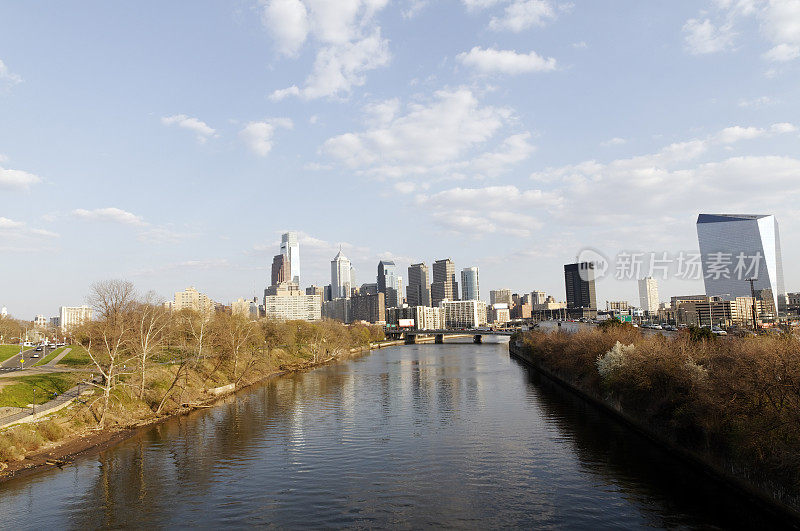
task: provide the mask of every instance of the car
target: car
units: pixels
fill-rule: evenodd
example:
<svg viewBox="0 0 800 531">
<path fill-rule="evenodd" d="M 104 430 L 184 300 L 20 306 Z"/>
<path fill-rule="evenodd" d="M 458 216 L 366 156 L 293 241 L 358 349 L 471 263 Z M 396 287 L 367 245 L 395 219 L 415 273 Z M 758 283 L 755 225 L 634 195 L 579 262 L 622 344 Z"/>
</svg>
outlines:
<svg viewBox="0 0 800 531">
<path fill-rule="evenodd" d="M 43 351 L 43 347 L 40 345 L 36 347 L 35 350 L 37 352 Z"/>
<path fill-rule="evenodd" d="M 39 354 L 38 354 L 35 353 L 30 356 L 33 358 L 39 358 Z"/>
<path fill-rule="evenodd" d="M 711 330 L 712 333 L 719 336 L 726 336 L 728 335 L 726 331 L 716 327 L 712 327 Z"/>
<path fill-rule="evenodd" d="M 650 326 L 651 329 L 660 330 L 664 329 L 663 328 L 660 324 L 654 324 Z"/>
</svg>

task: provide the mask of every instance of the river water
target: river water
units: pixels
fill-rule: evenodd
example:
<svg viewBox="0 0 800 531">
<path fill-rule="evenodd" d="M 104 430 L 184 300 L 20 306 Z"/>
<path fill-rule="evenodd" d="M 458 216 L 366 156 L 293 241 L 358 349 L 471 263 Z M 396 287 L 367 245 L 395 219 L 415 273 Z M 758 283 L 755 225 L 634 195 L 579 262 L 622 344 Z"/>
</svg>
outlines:
<svg viewBox="0 0 800 531">
<path fill-rule="evenodd" d="M 274 379 L 215 406 L 153 427 L 105 452 L 79 459 L 62 470 L 54 469 L 0 485 L 0 529 L 36 529 L 118 527 L 224 527 L 273 526 L 281 528 L 338 527 L 549 527 L 577 529 L 658 527 L 705 528 L 760 527 L 766 523 L 751 503 L 676 461 L 612 419 L 537 376 L 508 355 L 507 343 L 452 342 L 387 348 L 351 361 Z"/>
</svg>

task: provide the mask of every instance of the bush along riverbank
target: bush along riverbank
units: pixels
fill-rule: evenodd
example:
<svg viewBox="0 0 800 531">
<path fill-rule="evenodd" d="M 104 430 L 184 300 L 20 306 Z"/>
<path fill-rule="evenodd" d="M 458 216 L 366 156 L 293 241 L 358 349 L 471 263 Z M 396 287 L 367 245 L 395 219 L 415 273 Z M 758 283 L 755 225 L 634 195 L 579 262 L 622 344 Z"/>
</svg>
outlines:
<svg viewBox="0 0 800 531">
<path fill-rule="evenodd" d="M 0 431 L 0 479 L 7 479 L 26 469 L 44 464 L 60 464 L 64 457 L 112 440 L 133 429 L 210 404 L 221 396 L 284 372 L 305 369 L 333 361 L 382 344 L 384 337 L 382 327 L 347 325 L 332 321 L 319 322 L 258 320 L 221 311 L 204 313 L 187 310 L 171 312 L 148 297 L 138 298 L 129 282 L 107 282 L 95 286 L 90 300 L 94 303 L 97 318 L 74 331 L 71 369 L 92 377 L 84 380 L 85 391 L 72 404 L 40 422 L 17 425 Z"/>
<path fill-rule="evenodd" d="M 609 326 L 570 333 L 534 331 L 518 334 L 510 342 L 511 352 L 541 371 L 587 398 L 612 411 L 650 437 L 736 486 L 782 510 L 795 522 L 800 514 L 800 340 L 794 336 L 711 339 L 685 333 L 673 339 L 658 335 L 644 335 L 631 326 Z"/>
</svg>

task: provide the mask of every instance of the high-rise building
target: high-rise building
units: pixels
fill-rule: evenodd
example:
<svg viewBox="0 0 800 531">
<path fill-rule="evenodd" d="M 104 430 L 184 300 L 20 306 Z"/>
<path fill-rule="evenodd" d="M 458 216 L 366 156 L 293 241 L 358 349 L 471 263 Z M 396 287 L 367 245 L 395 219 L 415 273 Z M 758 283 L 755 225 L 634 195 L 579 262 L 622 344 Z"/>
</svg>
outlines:
<svg viewBox="0 0 800 531">
<path fill-rule="evenodd" d="M 293 231 L 282 234 L 281 246 L 280 249 L 282 255 L 286 256 L 288 261 L 291 278 L 287 279 L 287 281 L 291 280 L 293 282 L 299 284 L 300 270 L 299 241 L 298 240 L 297 233 Z"/>
<path fill-rule="evenodd" d="M 284 282 L 288 282 L 292 281 L 289 260 L 287 256 L 283 254 L 277 254 L 273 259 L 271 273 L 271 285 L 276 285 Z"/>
<path fill-rule="evenodd" d="M 345 257 L 340 249 L 336 256 L 331 262 L 331 299 L 347 298 L 351 297 L 352 279 L 351 275 L 352 269 L 350 261 Z"/>
<path fill-rule="evenodd" d="M 638 285 L 640 302 L 640 308 L 649 314 L 654 314 L 658 311 L 659 303 L 658 284 L 656 279 L 652 277 L 646 277 L 638 281 Z"/>
<path fill-rule="evenodd" d="M 480 300 L 479 277 L 479 271 L 477 266 L 464 268 L 461 273 L 461 287 L 462 293 L 461 300 Z"/>
<path fill-rule="evenodd" d="M 412 264 L 408 269 L 407 303 L 410 307 L 421 306 L 431 307 L 431 295 L 429 271 L 427 266 L 422 262 L 417 264 Z"/>
<path fill-rule="evenodd" d="M 295 295 L 287 295 L 283 294 L 271 295 L 265 295 L 264 300 L 264 307 L 266 316 L 271 319 L 316 321 L 321 319 L 321 313 L 322 303 L 319 295 L 307 295 L 298 293 Z"/>
<path fill-rule="evenodd" d="M 490 292 L 490 304 L 492 305 L 504 303 L 508 305 L 509 309 L 513 306 L 512 293 L 510 289 L 504 289 L 492 290 Z"/>
<path fill-rule="evenodd" d="M 773 215 L 699 214 L 696 224 L 706 293 L 709 297 L 719 297 L 724 300 L 733 300 L 737 297 L 751 297 L 750 283 L 746 280 L 752 278 L 758 279 L 752 284 L 759 298 L 775 308 L 779 308 L 779 299 L 785 294 L 778 224 Z"/>
<path fill-rule="evenodd" d="M 546 292 L 542 291 L 532 291 L 531 294 L 531 303 L 534 309 L 538 309 L 547 302 L 547 298 Z"/>
<path fill-rule="evenodd" d="M 431 291 L 432 305 L 437 306 L 444 300 L 452 301 L 458 299 L 458 284 L 455 279 L 455 270 L 454 263 L 449 259 L 442 259 L 434 262 L 433 267 L 433 281 L 431 285 Z"/>
<path fill-rule="evenodd" d="M 322 316 L 327 319 L 332 319 L 340 321 L 346 324 L 352 322 L 351 313 L 351 299 L 347 298 L 337 298 L 329 301 L 325 301 L 322 305 Z"/>
<path fill-rule="evenodd" d="M 565 283 L 567 303 L 567 309 L 578 309 L 597 310 L 596 299 L 594 267 L 594 262 L 581 262 L 577 263 L 564 265 Z"/>
<path fill-rule="evenodd" d="M 212 313 L 215 308 L 215 303 L 206 295 L 200 292 L 193 287 L 190 287 L 183 291 L 175 293 L 173 302 L 171 306 L 172 310 L 177 312 L 186 309 L 208 314 Z M 62 323 L 64 322 L 62 317 Z"/>
<path fill-rule="evenodd" d="M 385 322 L 386 318 L 385 295 L 381 291 L 374 294 L 361 294 L 355 295 L 350 299 L 351 307 L 351 317 L 352 321 L 366 321 L 372 323 Z"/>
<path fill-rule="evenodd" d="M 78 326 L 84 322 L 91 320 L 93 315 L 93 310 L 89 307 L 84 305 L 79 307 L 60 307 L 59 325 L 63 333 L 69 333 L 74 327 Z"/>
<path fill-rule="evenodd" d="M 259 309 L 257 299 L 248 300 L 240 298 L 231 303 L 231 311 L 232 315 L 239 315 L 254 320 L 259 318 Z"/>
<path fill-rule="evenodd" d="M 405 293 L 403 280 L 403 276 L 398 276 L 397 279 L 397 306 L 402 306 L 405 302 L 405 298 L 404 293 Z"/>
<path fill-rule="evenodd" d="M 475 300 L 463 300 L 453 301 L 445 300 L 441 303 L 444 313 L 444 323 L 446 328 L 474 328 L 487 325 L 487 307 L 485 301 Z"/>
<path fill-rule="evenodd" d="M 396 266 L 393 261 L 387 261 L 381 260 L 378 265 L 377 276 L 378 292 L 385 294 L 385 303 L 387 307 L 398 307 L 397 277 Z"/>
</svg>

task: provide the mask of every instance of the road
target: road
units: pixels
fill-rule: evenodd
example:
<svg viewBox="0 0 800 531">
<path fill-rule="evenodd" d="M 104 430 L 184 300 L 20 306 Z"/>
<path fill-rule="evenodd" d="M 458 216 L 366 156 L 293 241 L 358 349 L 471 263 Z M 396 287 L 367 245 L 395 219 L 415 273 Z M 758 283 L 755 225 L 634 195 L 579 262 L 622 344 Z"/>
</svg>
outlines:
<svg viewBox="0 0 800 531">
<path fill-rule="evenodd" d="M 30 368 L 54 350 L 47 347 L 43 347 L 42 351 L 38 352 L 34 351 L 36 347 L 30 347 L 21 354 L 13 356 L 1 364 L 0 365 L 0 372 L 7 372 Z M 24 359 L 24 364 L 19 363 L 21 358 Z M 34 354 L 39 354 L 38 358 L 33 357 Z"/>
<path fill-rule="evenodd" d="M 560 329 L 569 332 L 574 332 L 582 329 L 586 329 L 597 326 L 596 324 L 590 323 L 573 322 L 567 321 L 562 321 Z M 676 337 L 678 332 L 672 331 L 643 328 L 639 328 L 643 334 L 648 335 L 661 334 L 667 337 Z M 539 328 L 549 331 L 559 329 L 558 322 L 556 321 L 543 321 L 539 323 Z"/>
</svg>

